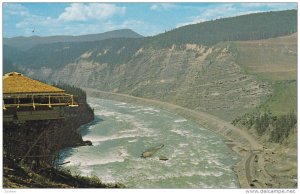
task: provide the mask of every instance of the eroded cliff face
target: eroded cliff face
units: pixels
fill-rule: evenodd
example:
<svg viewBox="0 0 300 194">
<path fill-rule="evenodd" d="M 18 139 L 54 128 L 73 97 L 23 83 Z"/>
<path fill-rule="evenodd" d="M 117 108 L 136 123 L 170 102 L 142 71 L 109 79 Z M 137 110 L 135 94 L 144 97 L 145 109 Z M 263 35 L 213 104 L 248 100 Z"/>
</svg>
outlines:
<svg viewBox="0 0 300 194">
<path fill-rule="evenodd" d="M 211 47 L 193 44 L 188 44 L 180 46 L 174 45 L 166 49 L 141 48 L 137 50 L 128 62 L 121 64 L 113 64 L 101 63 L 90 56 L 101 56 L 106 55 L 109 50 L 105 50 L 98 53 L 92 53 L 95 51 L 88 51 L 83 54 L 73 63 L 67 64 L 58 69 L 52 69 L 44 67 L 37 69 L 26 69 L 27 73 L 36 76 L 55 82 L 60 81 L 78 86 L 94 88 L 101 90 L 130 94 L 136 96 L 162 100 L 197 110 L 205 111 L 220 117 L 231 122 L 237 116 L 246 112 L 260 104 L 261 100 L 269 94 L 270 88 L 268 84 L 258 80 L 253 76 L 246 74 L 236 62 L 234 52 L 232 52 L 230 43 L 222 43 Z M 116 55 L 121 54 L 126 48 L 117 50 Z"/>
<path fill-rule="evenodd" d="M 87 103 L 80 103 L 78 107 L 72 108 L 67 108 L 64 112 L 64 118 L 60 123 L 60 128 L 64 130 L 64 132 L 60 134 L 66 138 L 62 138 L 62 145 L 61 143 L 62 148 L 69 147 L 71 147 L 79 145 L 84 145 L 83 142 L 82 137 L 78 128 L 83 125 L 93 121 L 94 117 L 94 115 L 93 111 L 89 106 Z"/>
</svg>

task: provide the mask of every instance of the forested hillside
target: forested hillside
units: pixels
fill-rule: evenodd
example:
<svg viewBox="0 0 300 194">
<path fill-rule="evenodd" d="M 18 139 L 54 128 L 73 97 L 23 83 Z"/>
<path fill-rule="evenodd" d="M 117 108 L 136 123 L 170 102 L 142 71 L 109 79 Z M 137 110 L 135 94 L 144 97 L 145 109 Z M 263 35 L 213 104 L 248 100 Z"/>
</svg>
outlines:
<svg viewBox="0 0 300 194">
<path fill-rule="evenodd" d="M 150 38 L 149 43 L 150 45 L 162 47 L 170 46 L 173 44 L 181 44 L 192 43 L 206 45 L 210 46 L 221 41 L 252 40 L 265 39 L 295 33 L 297 30 L 297 10 L 289 10 L 286 11 L 258 13 L 228 18 L 219 19 L 191 25 L 181 27 L 163 34 Z"/>
<path fill-rule="evenodd" d="M 4 49 L 5 58 L 12 60 L 17 64 L 23 65 L 27 68 L 37 68 L 42 67 L 57 68 L 61 68 L 65 65 L 79 60 L 82 58 L 89 58 L 94 61 L 97 61 L 103 63 L 115 64 L 119 64 L 127 62 L 132 56 L 141 46 L 143 42 L 143 39 L 127 38 L 117 38 L 115 39 L 109 39 L 101 41 L 87 42 L 66 42 L 47 44 L 38 45 L 32 48 L 27 51 L 20 51 L 11 58 L 11 49 Z M 5 48 L 11 48 L 10 46 Z"/>
</svg>

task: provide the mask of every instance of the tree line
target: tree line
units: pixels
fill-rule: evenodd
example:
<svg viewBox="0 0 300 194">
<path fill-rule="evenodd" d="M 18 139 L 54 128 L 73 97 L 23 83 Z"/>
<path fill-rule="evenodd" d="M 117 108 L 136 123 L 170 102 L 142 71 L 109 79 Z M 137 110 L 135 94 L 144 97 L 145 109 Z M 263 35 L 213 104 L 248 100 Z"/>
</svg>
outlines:
<svg viewBox="0 0 300 194">
<path fill-rule="evenodd" d="M 293 129 L 296 129 L 297 120 L 297 116 L 295 112 L 290 112 L 286 114 L 278 116 L 272 115 L 272 113 L 266 111 L 262 113 L 248 113 L 242 116 L 235 119 L 232 123 L 235 125 L 241 125 L 247 128 L 247 129 L 254 128 L 258 134 L 258 135 L 263 136 L 261 135 L 268 134 L 269 136 L 269 141 L 278 143 L 282 143 L 293 131 Z"/>
<path fill-rule="evenodd" d="M 68 93 L 74 95 L 74 100 L 78 102 L 79 103 L 86 103 L 87 96 L 85 91 L 79 87 L 73 86 L 75 85 L 70 85 L 62 82 L 58 82 L 58 83 L 51 84 L 56 87 L 57 87 L 66 91 L 66 93 Z"/>
<path fill-rule="evenodd" d="M 297 10 L 285 10 L 287 11 L 270 12 L 258 13 L 228 18 L 218 19 L 190 25 L 184 26 L 162 34 L 152 37 L 148 44 L 164 47 L 174 44 L 183 44 L 192 43 L 206 45 L 212 45 L 222 41 L 255 40 L 264 39 L 286 35 L 297 32 Z"/>
</svg>

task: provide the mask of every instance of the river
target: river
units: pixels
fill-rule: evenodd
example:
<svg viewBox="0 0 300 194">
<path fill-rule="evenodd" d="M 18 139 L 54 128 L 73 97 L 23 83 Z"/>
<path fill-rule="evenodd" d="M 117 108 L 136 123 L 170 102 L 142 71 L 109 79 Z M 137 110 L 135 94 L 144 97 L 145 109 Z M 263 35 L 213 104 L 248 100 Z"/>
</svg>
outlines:
<svg viewBox="0 0 300 194">
<path fill-rule="evenodd" d="M 95 116 L 95 120 L 91 123 L 82 127 L 81 132 L 84 140 L 91 140 L 94 146 L 87 146 L 64 149 L 61 153 L 61 162 L 70 161 L 64 167 L 68 169 L 74 174 L 80 174 L 86 176 L 98 176 L 104 182 L 110 183 L 119 182 L 124 184 L 130 188 L 238 188 L 239 186 L 237 177 L 232 169 L 233 165 L 238 161 L 238 157 L 224 142 L 223 138 L 217 134 L 200 126 L 193 122 L 187 119 L 170 112 L 149 106 L 126 103 L 89 97 L 88 102 L 94 110 Z M 150 158 L 140 158 L 141 154 L 148 148 L 163 144 L 165 145 Z M 159 160 L 160 155 L 169 159 L 166 161 Z"/>
</svg>

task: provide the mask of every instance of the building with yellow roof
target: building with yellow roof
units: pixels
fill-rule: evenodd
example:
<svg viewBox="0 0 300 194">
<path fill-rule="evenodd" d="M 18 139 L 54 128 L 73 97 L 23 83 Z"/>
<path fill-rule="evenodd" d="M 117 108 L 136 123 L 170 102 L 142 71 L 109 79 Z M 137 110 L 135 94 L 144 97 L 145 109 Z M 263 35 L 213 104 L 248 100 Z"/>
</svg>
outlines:
<svg viewBox="0 0 300 194">
<path fill-rule="evenodd" d="M 11 72 L 4 75 L 3 80 L 3 93 L 4 95 L 15 94 L 30 94 L 51 93 L 64 93 L 65 91 L 56 87 L 46 84 L 36 80 L 34 80 L 25 76 L 24 76 L 20 73 L 15 72 Z"/>
<path fill-rule="evenodd" d="M 67 106 L 74 107 L 79 106 L 75 101 L 74 103 L 73 95 L 67 94 L 64 90 L 33 79 L 27 77 L 19 73 L 15 72 L 4 74 L 3 79 L 3 105 L 4 113 L 3 111 L 4 122 L 8 122 L 15 121 L 22 122 L 30 120 L 37 120 L 58 119 L 63 118 L 61 112 L 61 107 Z"/>
</svg>

